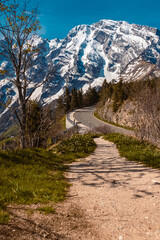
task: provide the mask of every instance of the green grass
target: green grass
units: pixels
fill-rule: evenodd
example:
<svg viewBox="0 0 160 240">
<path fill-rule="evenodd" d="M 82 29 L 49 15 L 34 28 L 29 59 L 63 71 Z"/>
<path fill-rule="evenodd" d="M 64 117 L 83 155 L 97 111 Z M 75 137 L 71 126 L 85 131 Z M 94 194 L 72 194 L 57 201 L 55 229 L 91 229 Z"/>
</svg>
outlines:
<svg viewBox="0 0 160 240">
<path fill-rule="evenodd" d="M 105 119 L 101 118 L 97 112 L 94 112 L 94 116 L 100 120 L 112 125 L 123 128 L 129 130 L 135 130 L 133 128 L 126 126 L 117 124 L 117 123 L 112 122 Z"/>
<path fill-rule="evenodd" d="M 4 139 L 9 138 L 13 135 L 17 135 L 18 131 L 19 133 L 19 129 L 18 125 L 13 125 L 11 126 L 4 132 L 0 134 L 1 139 Z"/>
<path fill-rule="evenodd" d="M 63 200 L 65 197 L 66 192 L 69 185 L 64 179 L 63 172 L 66 168 L 64 164 L 64 160 L 51 152 L 48 152 L 42 149 L 29 149 L 25 150 L 19 150 L 12 152 L 0 152 L 0 168 L 1 172 L 0 179 L 0 200 L 1 206 L 3 211 L 0 212 L 0 223 L 6 222 L 5 211 L 4 206 L 13 203 L 21 204 L 42 203 L 47 203 L 50 201 L 57 202 Z"/>
<path fill-rule="evenodd" d="M 103 138 L 105 139 L 115 143 L 117 146 L 119 150 L 121 156 L 126 158 L 127 160 L 132 161 L 140 162 L 146 166 L 158 169 L 160 169 L 160 149 L 155 146 L 143 141 L 142 142 L 135 139 L 135 138 L 116 133 L 111 134 L 107 135 Z"/>
<path fill-rule="evenodd" d="M 9 146 L 15 145 L 13 146 L 18 146 L 18 137 L 15 137 L 11 138 L 6 138 L 0 141 L 0 150 L 3 150 L 4 147 L 6 147 L 6 145 L 11 145 Z"/>
<path fill-rule="evenodd" d="M 79 157 L 83 157 L 89 154 L 95 150 L 96 145 L 93 139 L 92 135 L 88 134 L 86 135 L 76 135 L 69 139 L 63 141 L 54 149 L 59 153 L 64 155 L 68 155 L 71 157 L 75 158 Z"/>
<path fill-rule="evenodd" d="M 43 149 L 31 149 L 8 151 L 1 151 L 0 154 L 0 217 L 0 224 L 8 222 L 8 217 L 6 205 L 14 203 L 19 204 L 46 203 L 53 202 L 55 203 L 64 200 L 68 190 L 69 184 L 66 180 L 64 176 L 64 172 L 68 167 L 65 165 L 73 161 L 78 157 L 83 157 L 95 150 L 95 144 L 91 136 L 81 136 L 77 135 L 72 138 L 61 143 L 57 148 L 58 153 L 56 154 L 51 151 L 47 151 Z M 73 150 L 72 145 L 74 141 L 75 150 Z M 80 144 L 80 147 L 77 145 Z"/>
<path fill-rule="evenodd" d="M 4 224 L 8 223 L 9 219 L 9 214 L 5 211 L 7 210 L 2 209 L 5 207 L 1 206 L 0 207 L 0 224 Z"/>
<path fill-rule="evenodd" d="M 62 126 L 62 130 L 65 131 L 66 129 L 66 115 L 64 115 L 62 119 L 61 118 L 60 122 Z"/>
<path fill-rule="evenodd" d="M 42 207 L 38 208 L 39 211 L 44 214 L 48 214 L 55 213 L 55 209 L 50 206 L 45 206 L 47 207 Z"/>
</svg>

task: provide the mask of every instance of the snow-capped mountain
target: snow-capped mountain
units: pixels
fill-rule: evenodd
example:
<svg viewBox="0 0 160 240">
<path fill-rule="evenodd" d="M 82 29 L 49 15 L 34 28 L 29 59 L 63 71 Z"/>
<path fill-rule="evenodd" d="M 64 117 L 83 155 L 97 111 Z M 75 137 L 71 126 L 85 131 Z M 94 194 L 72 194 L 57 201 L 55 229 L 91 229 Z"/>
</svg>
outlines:
<svg viewBox="0 0 160 240">
<path fill-rule="evenodd" d="M 47 69 L 49 61 L 53 64 L 59 64 L 59 68 L 58 73 L 47 82 L 37 89 L 32 96 L 32 98 L 37 98 L 45 104 L 51 102 L 63 93 L 66 84 L 71 88 L 73 87 L 87 89 L 90 83 L 93 86 L 101 85 L 105 78 L 109 81 L 113 79 L 118 80 L 121 74 L 124 80 L 131 80 L 143 79 L 148 75 L 160 77 L 160 32 L 158 29 L 149 27 L 132 24 L 122 21 L 102 20 L 97 23 L 90 25 L 80 25 L 75 27 L 68 33 L 67 37 L 61 40 L 57 39 L 50 40 L 44 39 L 38 36 L 33 36 L 34 44 L 37 48 L 41 49 L 37 60 L 37 64 L 33 65 L 29 73 L 31 77 L 33 72 L 41 70 L 39 76 L 33 81 L 42 81 L 44 77 L 43 70 Z M 7 75 L 2 75 L 0 78 L 0 84 L 1 98 L 6 102 L 8 97 L 12 97 L 12 104 L 17 98 L 17 93 L 15 88 L 9 80 Z M 0 59 L 0 63 L 1 69 L 6 69 L 11 65 L 6 59 L 1 56 Z M 2 107 L 1 107 L 0 112 L 8 111 Z"/>
</svg>

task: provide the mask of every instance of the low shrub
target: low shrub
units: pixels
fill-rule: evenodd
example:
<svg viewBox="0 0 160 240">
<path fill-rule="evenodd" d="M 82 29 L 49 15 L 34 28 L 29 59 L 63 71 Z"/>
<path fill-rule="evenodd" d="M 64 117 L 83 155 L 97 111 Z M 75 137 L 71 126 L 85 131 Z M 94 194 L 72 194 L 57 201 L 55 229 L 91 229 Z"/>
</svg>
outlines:
<svg viewBox="0 0 160 240">
<path fill-rule="evenodd" d="M 95 150 L 96 145 L 91 134 L 86 134 L 88 135 L 76 135 L 72 137 L 69 139 L 63 141 L 56 147 L 56 151 L 59 153 L 64 154 L 62 155 L 69 154 L 89 154 Z"/>
</svg>

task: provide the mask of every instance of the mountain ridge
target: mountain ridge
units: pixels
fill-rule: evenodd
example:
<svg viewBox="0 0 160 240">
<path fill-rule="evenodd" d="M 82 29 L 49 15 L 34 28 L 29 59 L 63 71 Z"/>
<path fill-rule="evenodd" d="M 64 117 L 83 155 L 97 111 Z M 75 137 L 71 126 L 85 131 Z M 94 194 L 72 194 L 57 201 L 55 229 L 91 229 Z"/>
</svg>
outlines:
<svg viewBox="0 0 160 240">
<path fill-rule="evenodd" d="M 57 39 L 48 40 L 36 35 L 33 36 L 33 44 L 40 49 L 40 53 L 37 59 L 37 63 L 30 70 L 29 74 L 32 78 L 32 73 L 41 70 L 39 69 L 46 70 L 50 61 L 53 65 L 59 63 L 59 69 L 58 74 L 50 79 L 50 81 L 45 83 L 34 92 L 31 98 L 36 98 L 41 101 L 44 105 L 53 101 L 63 94 L 66 84 L 70 89 L 74 87 L 81 88 L 85 91 L 89 85 L 94 86 L 101 86 L 105 78 L 108 81 L 114 80 L 118 81 L 119 77 L 123 77 L 124 81 L 129 81 L 133 80 L 144 79 L 149 76 L 152 77 L 160 77 L 160 31 L 159 29 L 137 24 L 130 24 L 125 21 L 118 21 L 102 19 L 98 22 L 91 25 L 79 25 L 70 30 L 67 36 L 63 39 Z M 1 101 L 2 100 L 6 102 L 8 98 L 11 98 L 13 104 L 17 99 L 17 91 L 10 81 L 9 77 L 6 74 L 0 78 Z M 0 60 L 1 70 L 7 70 L 9 65 L 10 64 L 2 56 Z M 43 82 L 43 71 L 35 81 Z M 0 112 L 2 114 L 8 110 L 1 107 Z"/>
</svg>

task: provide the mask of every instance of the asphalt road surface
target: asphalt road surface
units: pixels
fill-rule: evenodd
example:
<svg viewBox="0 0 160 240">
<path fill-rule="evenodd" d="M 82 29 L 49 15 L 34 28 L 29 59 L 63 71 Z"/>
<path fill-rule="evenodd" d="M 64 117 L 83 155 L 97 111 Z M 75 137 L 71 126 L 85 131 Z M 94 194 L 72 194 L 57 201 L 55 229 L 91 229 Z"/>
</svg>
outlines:
<svg viewBox="0 0 160 240">
<path fill-rule="evenodd" d="M 114 125 L 106 123 L 96 118 L 93 113 L 95 109 L 95 107 L 88 107 L 86 108 L 79 109 L 75 112 L 74 117 L 74 118 L 79 122 L 93 130 L 93 129 L 97 128 L 108 127 L 112 133 L 113 132 L 120 133 L 130 135 L 132 134 L 132 131 L 124 129 L 124 128 L 114 126 Z"/>
</svg>

